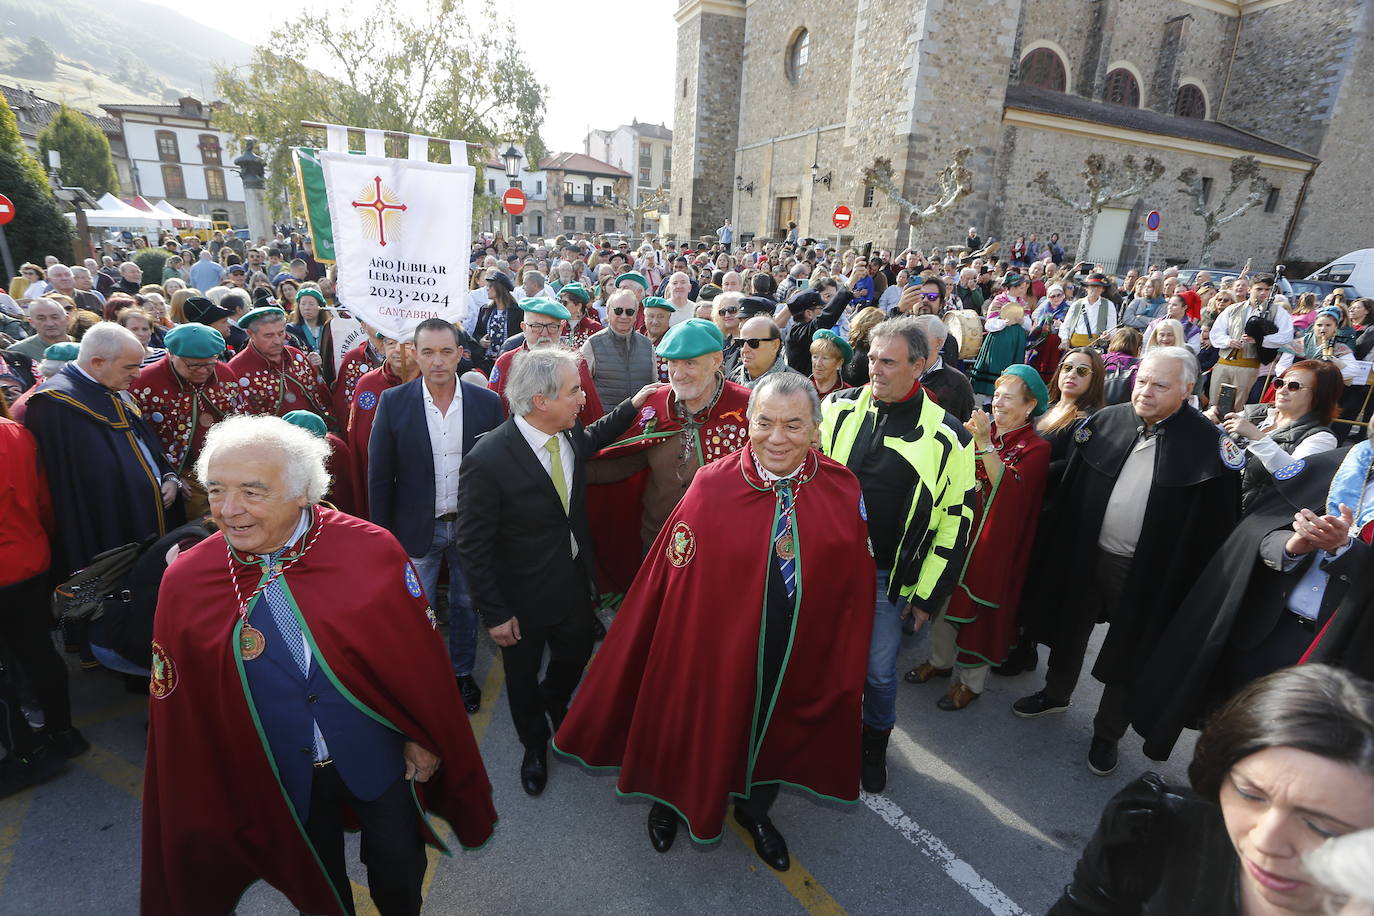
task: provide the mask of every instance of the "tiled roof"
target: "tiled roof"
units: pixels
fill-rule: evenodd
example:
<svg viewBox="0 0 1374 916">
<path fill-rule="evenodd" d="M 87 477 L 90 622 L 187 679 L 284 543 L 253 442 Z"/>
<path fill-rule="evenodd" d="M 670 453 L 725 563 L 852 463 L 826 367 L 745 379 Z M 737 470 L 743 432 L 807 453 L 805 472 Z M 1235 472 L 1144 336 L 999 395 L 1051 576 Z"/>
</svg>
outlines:
<svg viewBox="0 0 1374 916">
<path fill-rule="evenodd" d="M 551 154 L 539 163 L 539 170 L 553 169 L 577 174 L 596 175 L 617 178 L 630 178 L 630 174 L 610 164 L 581 153 L 564 152 Z"/>
<path fill-rule="evenodd" d="M 56 115 L 60 109 L 60 103 L 39 96 L 29 90 L 4 85 L 0 85 L 0 90 L 3 94 L 8 105 L 15 113 L 22 130 L 30 126 L 34 133 L 46 126 Z M 104 116 L 97 116 L 82 112 L 107 135 L 120 135 L 120 128 L 116 119 Z"/>
<path fill-rule="evenodd" d="M 639 122 L 635 121 L 628 127 L 639 136 L 653 139 L 672 140 L 673 136 L 672 130 L 660 125 Z"/>
<path fill-rule="evenodd" d="M 1020 85 L 1008 86 L 1005 98 L 1005 107 L 1060 116 L 1104 125 L 1217 144 L 1246 152 L 1285 157 L 1310 162 L 1318 161 L 1313 156 L 1217 121 L 1182 117 L 1142 108 L 1134 108 L 1097 101 L 1072 94 Z"/>
</svg>

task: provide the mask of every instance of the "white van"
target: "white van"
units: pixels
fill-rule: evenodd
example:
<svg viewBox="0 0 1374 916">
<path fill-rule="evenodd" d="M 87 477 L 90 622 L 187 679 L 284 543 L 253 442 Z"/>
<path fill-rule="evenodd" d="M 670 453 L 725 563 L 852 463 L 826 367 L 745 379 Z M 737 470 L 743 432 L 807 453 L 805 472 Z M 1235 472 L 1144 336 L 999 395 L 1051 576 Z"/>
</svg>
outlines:
<svg viewBox="0 0 1374 916">
<path fill-rule="evenodd" d="M 1354 288 L 1358 296 L 1367 297 L 1374 297 L 1374 247 L 1354 251 L 1344 255 L 1309 275 L 1306 279 L 1331 282 Z"/>
</svg>

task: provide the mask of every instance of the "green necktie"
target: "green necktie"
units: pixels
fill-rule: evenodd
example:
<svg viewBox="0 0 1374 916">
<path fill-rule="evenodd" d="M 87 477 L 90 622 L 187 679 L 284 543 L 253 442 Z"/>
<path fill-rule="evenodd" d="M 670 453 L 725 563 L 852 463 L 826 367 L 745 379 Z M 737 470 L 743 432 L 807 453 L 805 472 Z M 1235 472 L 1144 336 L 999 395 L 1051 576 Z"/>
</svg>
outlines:
<svg viewBox="0 0 1374 916">
<path fill-rule="evenodd" d="M 547 440 L 544 447 L 551 457 L 551 474 L 553 483 L 561 501 L 566 514 L 569 509 L 569 501 L 567 485 L 561 460 L 559 436 L 555 435 Z"/>
</svg>

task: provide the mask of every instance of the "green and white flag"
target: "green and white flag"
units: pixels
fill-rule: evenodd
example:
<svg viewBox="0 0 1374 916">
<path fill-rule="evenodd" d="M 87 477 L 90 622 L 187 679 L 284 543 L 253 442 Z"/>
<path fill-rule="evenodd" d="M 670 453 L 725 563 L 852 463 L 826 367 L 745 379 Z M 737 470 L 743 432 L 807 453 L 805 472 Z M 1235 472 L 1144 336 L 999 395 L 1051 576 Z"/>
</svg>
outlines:
<svg viewBox="0 0 1374 916">
<path fill-rule="evenodd" d="M 333 238 L 333 231 L 330 218 L 323 171 L 319 161 L 317 148 L 293 148 L 293 158 L 305 208 L 307 223 L 314 246 L 314 256 L 317 261 L 331 264 L 336 262 Z"/>
</svg>

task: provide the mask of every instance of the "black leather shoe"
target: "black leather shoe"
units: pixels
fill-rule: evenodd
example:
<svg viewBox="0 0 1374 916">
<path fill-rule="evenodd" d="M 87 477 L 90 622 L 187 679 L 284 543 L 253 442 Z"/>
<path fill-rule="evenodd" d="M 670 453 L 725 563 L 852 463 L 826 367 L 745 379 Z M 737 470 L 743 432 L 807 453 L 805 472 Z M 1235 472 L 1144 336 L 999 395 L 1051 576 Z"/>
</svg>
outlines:
<svg viewBox="0 0 1374 916">
<path fill-rule="evenodd" d="M 862 751 L 861 784 L 864 791 L 873 794 L 881 793 L 885 788 L 887 777 L 885 754 L 891 730 L 876 730 L 864 724 L 862 735 Z"/>
<path fill-rule="evenodd" d="M 735 820 L 750 833 L 754 841 L 756 853 L 769 867 L 777 871 L 787 871 L 790 867 L 790 860 L 784 838 L 766 816 L 756 820 L 736 805 L 734 809 Z"/>
<path fill-rule="evenodd" d="M 522 762 L 520 771 L 522 788 L 528 795 L 537 796 L 541 794 L 547 784 L 547 750 L 546 746 L 535 749 L 526 749 Z"/>
<path fill-rule="evenodd" d="M 666 853 L 671 847 L 676 836 L 679 820 L 677 814 L 669 806 L 656 802 L 651 807 L 648 816 L 648 831 L 652 847 L 659 853 Z"/>
<path fill-rule="evenodd" d="M 482 693 L 474 677 L 470 675 L 456 675 L 457 684 L 464 703 L 465 708 L 468 713 L 474 713 L 480 708 Z"/>
</svg>

